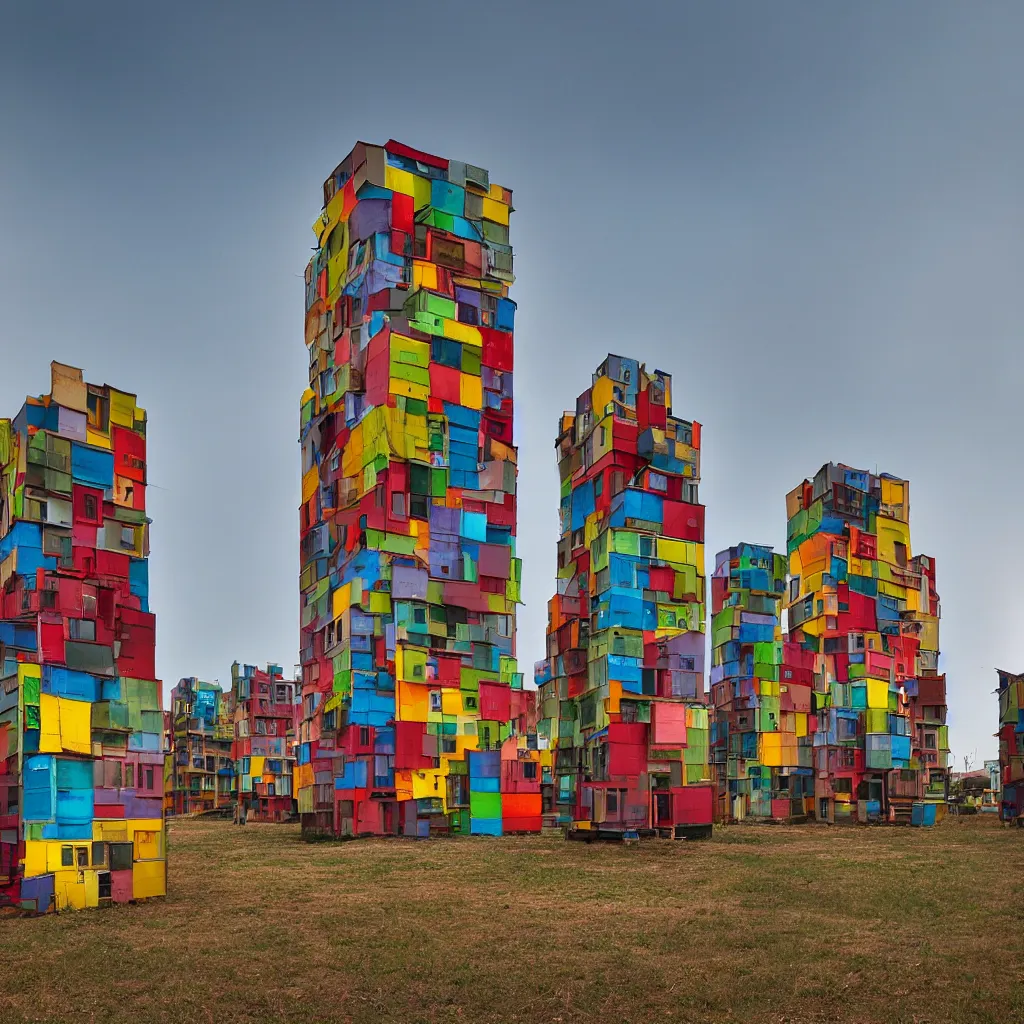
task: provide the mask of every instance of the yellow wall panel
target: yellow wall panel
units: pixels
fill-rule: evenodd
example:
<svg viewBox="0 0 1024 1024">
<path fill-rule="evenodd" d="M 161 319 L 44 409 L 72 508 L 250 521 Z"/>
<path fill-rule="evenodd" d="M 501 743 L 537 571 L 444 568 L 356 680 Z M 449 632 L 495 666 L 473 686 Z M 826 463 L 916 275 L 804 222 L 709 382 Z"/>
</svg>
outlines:
<svg viewBox="0 0 1024 1024">
<path fill-rule="evenodd" d="M 416 176 L 410 172 L 388 165 L 385 169 L 385 187 L 395 192 L 410 196 L 416 196 Z"/>
<path fill-rule="evenodd" d="M 484 198 L 482 201 L 482 216 L 486 219 L 505 225 L 509 225 L 510 215 L 509 207 L 491 198 Z"/>
<path fill-rule="evenodd" d="M 140 899 L 166 895 L 166 863 L 162 861 L 151 861 L 147 862 L 136 862 L 133 866 L 132 876 L 133 888 L 133 898 Z"/>
</svg>

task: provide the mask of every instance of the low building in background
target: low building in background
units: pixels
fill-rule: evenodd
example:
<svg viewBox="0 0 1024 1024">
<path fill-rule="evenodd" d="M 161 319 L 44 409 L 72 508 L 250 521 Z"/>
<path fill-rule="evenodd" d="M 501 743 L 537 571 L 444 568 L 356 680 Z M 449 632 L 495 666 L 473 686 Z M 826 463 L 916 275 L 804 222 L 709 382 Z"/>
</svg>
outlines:
<svg viewBox="0 0 1024 1024">
<path fill-rule="evenodd" d="M 235 662 L 232 666 L 231 704 L 233 711 L 234 725 L 231 755 L 234 767 L 236 799 L 251 821 L 281 822 L 290 818 L 295 810 L 293 794 L 293 775 L 299 707 L 296 702 L 298 682 L 284 678 L 281 666 L 269 664 L 265 670 Z"/>
<path fill-rule="evenodd" d="M 957 814 L 964 816 L 989 813 L 996 814 L 1000 812 L 1000 797 L 1001 789 L 998 769 L 993 773 L 988 766 L 993 762 L 985 762 L 986 768 L 950 773 L 950 804 L 955 806 Z"/>
<path fill-rule="evenodd" d="M 718 553 L 712 581 L 712 662 L 710 680 L 714 717 L 711 732 L 711 749 L 717 783 L 717 820 L 738 821 L 748 818 L 789 821 L 803 818 L 814 810 L 813 740 L 816 723 L 812 663 L 797 646 L 784 643 L 780 613 L 785 594 L 786 558 L 769 547 L 744 543 Z"/>
<path fill-rule="evenodd" d="M 193 677 L 181 678 L 171 693 L 172 734 L 171 738 L 172 770 L 172 814 L 189 814 L 232 808 L 237 798 L 237 784 L 233 758 L 233 746 L 235 730 L 233 693 L 224 691 L 218 682 L 206 682 Z"/>
<path fill-rule="evenodd" d="M 787 495 L 789 569 L 788 624 L 790 639 L 800 647 L 814 675 L 814 708 L 819 715 L 815 736 L 815 816 L 819 821 L 883 820 L 921 824 L 935 821 L 945 809 L 948 786 L 948 752 L 945 677 L 939 671 L 939 608 L 934 559 L 910 552 L 909 481 L 885 474 L 878 475 L 830 463 Z"/>
<path fill-rule="evenodd" d="M 165 817 L 173 814 L 174 765 L 173 746 L 173 725 L 171 712 L 166 710 L 162 712 L 162 737 L 161 748 L 164 754 L 163 777 L 163 804 Z"/>
<path fill-rule="evenodd" d="M 557 441 L 561 492 L 556 594 L 549 603 L 547 659 L 534 670 L 541 701 L 539 742 L 554 749 L 550 802 L 552 820 L 579 827 L 615 829 L 654 828 L 681 835 L 710 832 L 714 791 L 709 770 L 709 722 L 704 680 L 705 634 L 704 507 L 699 504 L 700 424 L 672 416 L 671 378 L 660 370 L 649 374 L 639 361 L 610 354 L 593 375 L 592 383 L 560 421 Z"/>
<path fill-rule="evenodd" d="M 40 911 L 85 908 L 166 894 L 166 850 L 163 799 L 164 754 L 161 685 L 155 676 L 155 616 L 150 612 L 148 582 L 149 522 L 146 512 L 146 415 L 131 393 L 85 382 L 79 369 L 52 363 L 50 395 L 28 399 L 14 420 L 0 420 L 0 903 Z"/>
</svg>

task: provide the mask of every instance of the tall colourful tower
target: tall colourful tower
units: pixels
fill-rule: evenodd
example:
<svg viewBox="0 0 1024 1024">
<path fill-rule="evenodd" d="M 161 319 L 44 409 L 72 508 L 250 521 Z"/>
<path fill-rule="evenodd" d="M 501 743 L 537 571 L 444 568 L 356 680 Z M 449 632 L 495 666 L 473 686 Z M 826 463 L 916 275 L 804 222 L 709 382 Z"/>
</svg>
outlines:
<svg viewBox="0 0 1024 1024">
<path fill-rule="evenodd" d="M 790 588 L 788 610 L 789 637 L 813 658 L 814 705 L 820 714 L 815 739 L 815 813 L 820 820 L 912 820 L 915 804 L 945 805 L 948 752 L 945 676 L 938 672 L 940 611 L 933 559 L 910 552 L 909 481 L 885 474 L 878 475 L 830 463 L 787 495 Z"/>
<path fill-rule="evenodd" d="M 997 735 L 999 746 L 999 763 L 1001 788 L 1000 815 L 1003 821 L 1014 821 L 1024 813 L 1024 674 L 1013 674 L 998 669 L 999 729 Z"/>
<path fill-rule="evenodd" d="M 293 790 L 297 709 L 295 700 L 296 682 L 284 678 L 282 667 L 270 663 L 264 671 L 252 665 L 240 665 L 236 660 L 231 667 L 232 686 L 230 700 L 233 716 L 233 741 L 231 747 L 237 801 L 250 821 L 286 821 L 294 812 Z"/>
<path fill-rule="evenodd" d="M 324 184 L 324 210 L 316 224 L 317 250 L 306 271 L 306 333 L 310 385 L 302 400 L 301 614 L 302 718 L 295 790 L 305 829 L 344 834 L 468 832 L 490 834 L 541 827 L 538 764 L 514 728 L 512 691 L 523 689 L 515 658 L 515 614 L 522 568 L 515 549 L 517 455 L 513 440 L 513 348 L 512 255 L 508 232 L 512 195 L 480 167 L 427 154 L 389 140 L 383 147 L 359 143 Z"/>
<path fill-rule="evenodd" d="M 708 714 L 704 684 L 705 619 L 704 508 L 699 503 L 700 425 L 671 415 L 671 377 L 660 371 L 649 372 L 636 360 L 609 355 L 593 376 L 592 385 L 561 418 L 556 446 L 559 452 L 561 537 L 557 549 L 557 593 L 549 603 L 548 658 L 535 669 L 542 705 L 541 735 L 554 749 L 552 806 L 560 821 L 586 828 L 656 828 L 694 835 L 711 829 L 713 796 L 708 763 Z"/>
<path fill-rule="evenodd" d="M 712 581 L 712 664 L 710 674 L 712 700 L 715 707 L 711 746 L 717 781 L 718 820 L 733 821 L 750 817 L 775 820 L 794 820 L 813 812 L 813 735 L 817 719 L 813 712 L 812 671 L 807 665 L 807 657 L 797 646 L 783 642 L 781 611 L 785 594 L 786 558 L 769 547 L 744 543 L 718 553 Z"/>
<path fill-rule="evenodd" d="M 86 383 L 80 370 L 53 362 L 51 394 L 28 399 L 14 420 L 0 420 L 0 902 L 40 911 L 90 907 L 166 894 L 161 685 L 155 677 L 155 618 L 149 609 L 148 578 L 149 522 L 146 513 L 146 416 L 133 394 Z"/>
</svg>

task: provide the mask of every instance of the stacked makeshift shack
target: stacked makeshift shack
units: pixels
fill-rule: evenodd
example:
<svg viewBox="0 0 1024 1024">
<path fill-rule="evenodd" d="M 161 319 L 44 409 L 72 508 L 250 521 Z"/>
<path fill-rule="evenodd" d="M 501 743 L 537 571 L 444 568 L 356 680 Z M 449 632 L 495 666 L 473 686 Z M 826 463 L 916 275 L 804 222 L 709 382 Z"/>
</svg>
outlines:
<svg viewBox="0 0 1024 1024">
<path fill-rule="evenodd" d="M 540 736 L 554 747 L 553 797 L 559 820 L 592 826 L 674 829 L 678 833 L 711 827 L 713 796 L 708 767 L 708 713 L 704 689 L 705 612 L 704 509 L 699 503 L 700 424 L 671 416 L 671 377 L 659 371 L 650 373 L 636 360 L 609 355 L 593 376 L 592 385 L 560 420 L 557 442 L 561 488 L 561 535 L 557 551 L 557 592 L 549 603 L 548 658 L 535 672 L 542 702 Z"/>
<path fill-rule="evenodd" d="M 999 729 L 998 733 L 1001 792 L 1000 804 L 1002 820 L 1013 821 L 1024 814 L 1024 675 L 1015 675 L 998 669 Z"/>
<path fill-rule="evenodd" d="M 93 907 L 166 893 L 161 686 L 155 675 L 155 617 L 149 610 L 148 585 L 149 520 L 146 515 L 146 416 L 133 394 L 86 383 L 80 370 L 53 362 L 51 394 L 28 399 L 14 420 L 0 420 L 0 901 L 38 910 Z"/>
<path fill-rule="evenodd" d="M 170 741 L 171 765 L 171 811 L 176 814 L 196 813 L 232 807 L 236 801 L 236 789 L 232 747 L 234 736 L 234 706 L 231 692 L 223 692 L 219 683 L 202 681 L 195 677 L 181 678 L 171 693 L 172 723 Z"/>
<path fill-rule="evenodd" d="M 935 587 L 935 562 L 925 555 L 912 556 L 909 527 L 909 481 L 830 463 L 787 495 L 790 587 L 788 613 L 789 638 L 801 647 L 814 676 L 813 711 L 822 713 L 814 738 L 816 817 L 820 820 L 881 820 L 929 822 L 946 800 L 948 751 L 945 679 L 938 671 L 939 598 Z"/>
<path fill-rule="evenodd" d="M 302 717 L 296 791 L 304 829 L 342 834 L 499 833 L 540 827 L 539 756 L 514 729 L 514 704 L 522 683 L 513 646 L 522 567 L 515 550 L 517 453 L 513 443 L 513 348 L 512 255 L 508 232 L 512 195 L 479 167 L 421 152 L 390 140 L 384 147 L 360 143 L 325 181 L 323 213 L 316 223 L 317 250 L 306 271 L 306 342 L 309 354 L 309 387 L 302 399 L 301 615 Z"/>
<path fill-rule="evenodd" d="M 240 665 L 237 661 L 232 664 L 231 705 L 233 709 L 234 737 L 231 752 L 235 777 L 234 785 L 237 798 L 250 820 L 271 822 L 287 820 L 294 812 L 293 777 L 299 708 L 296 703 L 297 681 L 285 680 L 281 666 L 270 664 L 263 670 L 251 665 Z"/>
<path fill-rule="evenodd" d="M 816 719 L 811 710 L 813 673 L 809 657 L 795 645 L 784 644 L 781 626 L 781 607 L 785 592 L 786 559 L 768 547 L 744 543 L 718 553 L 712 581 L 712 663 L 710 678 L 715 717 L 710 735 L 718 789 L 717 820 L 730 821 L 748 818 L 791 820 L 813 812 L 813 735 Z"/>
</svg>

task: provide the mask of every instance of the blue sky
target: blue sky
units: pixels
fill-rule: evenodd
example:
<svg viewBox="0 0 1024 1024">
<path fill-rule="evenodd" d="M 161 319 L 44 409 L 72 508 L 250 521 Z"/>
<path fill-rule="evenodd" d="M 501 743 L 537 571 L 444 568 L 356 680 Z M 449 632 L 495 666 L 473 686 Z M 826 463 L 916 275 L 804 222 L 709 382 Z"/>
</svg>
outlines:
<svg viewBox="0 0 1024 1024">
<path fill-rule="evenodd" d="M 910 477 L 913 547 L 937 558 L 954 753 L 994 757 L 994 668 L 1023 665 L 1018 510 L 1024 501 L 1017 408 L 1024 301 L 1024 139 L 1018 127 L 1024 92 L 1018 57 L 1024 10 L 1018 3 L 609 3 L 409 4 L 307 4 L 6 4 L 0 12 L 0 408 L 13 414 L 26 394 L 46 390 L 51 358 L 85 367 L 89 379 L 136 390 L 150 417 L 153 608 L 158 612 L 158 669 L 169 686 L 183 674 L 227 680 L 232 659 L 293 665 L 297 655 L 297 402 L 305 382 L 301 283 L 324 178 L 357 139 L 405 143 L 484 166 L 514 193 L 513 242 L 517 252 L 517 404 L 525 606 L 519 621 L 519 655 L 527 667 L 540 655 L 555 558 L 557 482 L 553 446 L 556 424 L 608 350 L 633 355 L 673 374 L 676 414 L 703 422 L 708 555 L 739 540 L 784 544 L 785 493 L 829 459 Z"/>
</svg>

